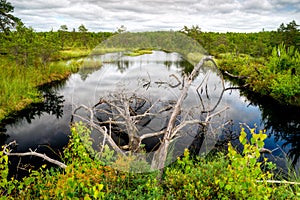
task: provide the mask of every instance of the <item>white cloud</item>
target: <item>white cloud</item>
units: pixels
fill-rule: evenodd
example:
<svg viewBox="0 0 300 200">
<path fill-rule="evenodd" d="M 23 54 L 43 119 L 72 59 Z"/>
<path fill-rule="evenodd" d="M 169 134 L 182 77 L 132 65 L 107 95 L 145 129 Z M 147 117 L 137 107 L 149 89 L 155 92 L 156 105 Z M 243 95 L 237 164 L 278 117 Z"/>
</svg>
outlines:
<svg viewBox="0 0 300 200">
<path fill-rule="evenodd" d="M 106 1 L 92 0 L 45 0 L 9 0 L 15 8 L 15 15 L 20 18 L 27 26 L 31 26 L 38 31 L 46 31 L 52 28 L 57 29 L 63 24 L 67 25 L 69 29 L 76 28 L 82 23 L 91 31 L 114 31 L 119 25 L 125 25 L 129 31 L 146 30 L 178 30 L 185 26 L 198 25 L 205 31 L 237 31 L 241 32 L 260 31 L 263 27 L 267 30 L 276 30 L 281 23 L 287 23 L 293 20 L 300 19 L 300 0 L 198 0 L 110 0 Z"/>
</svg>

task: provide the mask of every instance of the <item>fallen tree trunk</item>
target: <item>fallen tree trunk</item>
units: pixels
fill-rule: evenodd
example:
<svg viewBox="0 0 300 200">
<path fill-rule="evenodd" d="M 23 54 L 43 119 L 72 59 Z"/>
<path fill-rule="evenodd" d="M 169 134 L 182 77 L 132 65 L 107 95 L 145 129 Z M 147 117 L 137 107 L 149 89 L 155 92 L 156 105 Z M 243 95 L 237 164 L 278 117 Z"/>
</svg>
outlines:
<svg viewBox="0 0 300 200">
<path fill-rule="evenodd" d="M 17 144 L 16 141 L 12 141 L 14 142 L 10 142 L 7 146 L 6 144 L 3 149 L 3 153 L 8 156 L 17 156 L 21 157 L 26 156 L 33 156 L 42 158 L 47 161 L 60 167 L 64 169 L 68 166 L 57 160 L 53 159 L 49 157 L 45 154 L 38 153 L 30 149 L 29 148 L 30 152 L 20 153 L 11 153 L 11 151 L 7 149 L 9 147 Z"/>
</svg>

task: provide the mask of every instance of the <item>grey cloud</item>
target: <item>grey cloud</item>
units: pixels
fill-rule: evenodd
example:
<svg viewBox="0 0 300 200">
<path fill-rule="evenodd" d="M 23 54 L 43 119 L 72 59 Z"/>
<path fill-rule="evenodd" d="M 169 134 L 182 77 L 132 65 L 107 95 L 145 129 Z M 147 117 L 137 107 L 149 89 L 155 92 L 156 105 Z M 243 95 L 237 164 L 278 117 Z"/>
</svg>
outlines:
<svg viewBox="0 0 300 200">
<path fill-rule="evenodd" d="M 221 13 L 226 14 L 234 12 L 234 10 L 239 9 L 240 5 L 239 3 L 233 0 L 223 0 L 225 1 L 219 0 L 212 1 L 208 0 L 201 0 L 203 1 L 199 1 L 196 5 L 195 3 L 195 11 L 199 14 L 203 13 L 212 14 Z"/>
<path fill-rule="evenodd" d="M 16 10 L 21 9 L 28 9 L 32 10 L 39 9 L 48 9 L 59 8 L 63 6 L 69 6 L 69 1 L 67 0 L 62 0 L 58 1 L 54 0 L 46 0 L 48 1 L 40 0 L 29 1 L 27 0 L 10 0 L 11 4 L 12 3 Z"/>
<path fill-rule="evenodd" d="M 288 4 L 299 4 L 300 2 L 300 0 L 270 0 L 272 3 L 285 5 Z"/>
<path fill-rule="evenodd" d="M 274 7 L 269 0 L 246 0 L 242 5 L 242 10 L 253 12 L 257 13 L 265 11 L 272 11 L 272 10 Z"/>
<path fill-rule="evenodd" d="M 48 30 L 52 27 L 57 28 L 62 24 L 66 24 L 70 27 L 77 27 L 81 24 L 85 24 L 90 31 L 108 30 L 113 31 L 118 26 L 125 25 L 129 31 L 142 30 L 165 30 L 170 29 L 179 30 L 184 26 L 199 25 L 203 30 L 212 31 L 258 31 L 265 27 L 275 30 L 282 22 L 286 23 L 294 19 L 300 19 L 300 0 L 196 0 L 110 0 L 106 1 L 92 0 L 27 0 L 9 0 L 15 7 L 15 15 L 23 20 L 25 24 L 39 30 Z"/>
</svg>

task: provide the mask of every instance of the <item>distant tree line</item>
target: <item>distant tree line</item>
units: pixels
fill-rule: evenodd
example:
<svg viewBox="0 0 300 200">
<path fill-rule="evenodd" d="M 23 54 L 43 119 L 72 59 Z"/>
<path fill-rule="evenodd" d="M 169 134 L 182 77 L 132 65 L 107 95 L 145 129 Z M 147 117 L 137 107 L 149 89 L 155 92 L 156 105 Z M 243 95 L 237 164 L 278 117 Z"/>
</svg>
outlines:
<svg viewBox="0 0 300 200">
<path fill-rule="evenodd" d="M 61 25 L 59 31 L 40 32 L 36 32 L 33 28 L 25 26 L 20 19 L 12 15 L 14 8 L 11 4 L 5 0 L 0 0 L 0 56 L 6 55 L 5 56 L 16 62 L 17 65 L 23 66 L 42 65 L 46 66 L 51 60 L 59 59 L 59 52 L 62 50 L 69 50 L 78 48 L 91 49 L 95 47 L 114 33 L 107 32 L 98 32 L 100 33 L 88 32 L 87 28 L 82 24 L 79 26 L 77 31 L 74 29 L 69 33 L 67 25 Z"/>
<path fill-rule="evenodd" d="M 97 33 L 93 32 L 88 32 L 88 30 L 82 23 L 78 28 L 77 32 L 75 28 L 74 27 L 72 31 L 68 31 L 68 29 L 67 25 L 61 25 L 59 30 L 56 32 L 57 42 L 59 45 L 61 49 L 76 48 L 86 48 L 90 49 L 101 43 L 102 41 L 106 39 L 114 33 L 108 32 L 101 32 Z"/>
<path fill-rule="evenodd" d="M 284 44 L 286 48 L 293 46 L 300 51 L 300 35 L 299 26 L 294 20 L 286 25 L 282 23 L 277 31 L 266 31 L 262 30 L 261 32 L 253 33 L 237 33 L 229 32 L 225 33 L 207 32 L 202 32 L 199 26 L 193 26 L 189 28 L 185 25 L 180 31 L 186 34 L 196 40 L 207 50 L 209 54 L 215 55 L 223 53 L 247 54 L 256 57 L 265 57 L 271 55 L 273 48 L 281 44 Z"/>
<path fill-rule="evenodd" d="M 40 32 L 36 32 L 31 28 L 26 27 L 20 20 L 12 31 L 0 32 L 0 43 L 2 44 L 0 48 L 0 55 L 6 55 L 16 61 L 18 65 L 26 66 L 31 65 L 39 65 L 41 64 L 46 65 L 50 61 L 58 58 L 59 51 L 64 50 L 69 50 L 77 48 L 91 49 L 95 47 L 108 37 L 113 34 L 109 32 L 102 32 L 96 33 L 90 32 L 82 25 L 78 27 L 78 32 L 75 31 L 69 32 L 62 28 L 67 26 L 62 26 L 58 31 Z"/>
</svg>

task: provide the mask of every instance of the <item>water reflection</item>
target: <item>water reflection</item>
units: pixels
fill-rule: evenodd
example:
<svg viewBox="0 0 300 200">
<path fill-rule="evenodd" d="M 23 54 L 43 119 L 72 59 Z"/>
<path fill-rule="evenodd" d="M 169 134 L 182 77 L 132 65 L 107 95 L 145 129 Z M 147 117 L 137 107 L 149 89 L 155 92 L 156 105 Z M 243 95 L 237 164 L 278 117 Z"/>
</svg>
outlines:
<svg viewBox="0 0 300 200">
<path fill-rule="evenodd" d="M 57 118 L 61 118 L 63 115 L 64 97 L 57 92 L 57 90 L 63 86 L 65 82 L 63 80 L 62 82 L 54 84 L 50 86 L 48 85 L 41 88 L 39 89 L 42 91 L 43 95 L 44 101 L 40 103 L 36 103 L 32 104 L 27 108 L 12 115 L 8 118 L 7 119 L 2 121 L 0 125 L 0 130 L 3 129 L 6 124 L 15 124 L 15 125 L 22 121 L 26 120 L 27 124 L 33 122 L 31 121 L 41 116 L 45 113 L 50 114 L 48 115 L 53 115 Z"/>
<path fill-rule="evenodd" d="M 52 87 L 47 87 L 41 88 L 43 91 L 44 102 L 31 105 L 29 108 L 15 114 L 14 117 L 2 122 L 0 128 L 2 133 L 0 139 L 1 146 L 15 140 L 18 145 L 14 148 L 14 152 L 27 152 L 29 149 L 36 150 L 41 153 L 45 153 L 55 159 L 60 159 L 60 151 L 67 143 L 69 139 L 68 136 L 70 134 L 69 127 L 69 123 L 71 112 L 71 106 L 65 104 L 64 96 L 60 94 L 59 90 L 62 85 L 57 85 Z M 18 178 L 21 178 L 29 172 L 27 170 L 33 166 L 37 167 L 42 165 L 44 163 L 43 159 L 31 157 L 25 157 L 21 158 L 15 157 L 9 157 L 10 162 L 9 167 L 11 176 L 14 175 Z"/>
<path fill-rule="evenodd" d="M 299 162 L 300 152 L 300 107 L 279 105 L 278 103 L 271 99 L 264 97 L 260 97 L 256 94 L 253 94 L 248 92 L 244 92 L 247 98 L 251 100 L 252 104 L 256 105 L 260 108 L 261 112 L 262 120 L 266 130 L 267 128 L 270 137 L 273 136 L 276 141 L 283 141 L 282 148 L 287 149 L 287 153 L 291 160 L 294 166 Z"/>
<path fill-rule="evenodd" d="M 55 149 L 60 149 L 68 143 L 69 124 L 73 107 L 83 104 L 91 107 L 97 103 L 100 98 L 114 91 L 120 91 L 125 88 L 132 88 L 132 91 L 164 101 L 177 99 L 182 89 L 182 75 L 192 71 L 193 66 L 182 59 L 182 57 L 175 53 L 154 52 L 153 54 L 135 57 L 122 57 L 120 53 L 97 56 L 87 59 L 100 59 L 103 65 L 92 68 L 87 67 L 80 70 L 77 74 L 73 74 L 70 78 L 59 87 L 43 88 L 45 101 L 19 113 L 8 121 L 3 122 L 0 127 L 0 131 L 6 134 L 0 134 L 0 140 L 2 144 L 15 140 L 20 144 L 15 151 L 26 151 L 30 148 L 46 151 L 45 145 Z M 242 94 L 226 81 L 222 83 L 221 75 L 213 68 L 208 67 L 201 70 L 191 87 L 194 92 L 189 94 L 185 100 L 184 109 L 188 110 L 195 116 L 201 112 L 213 110 L 217 111 L 227 106 L 231 108 L 221 116 L 217 116 L 211 123 L 218 132 L 223 131 L 219 143 L 224 145 L 225 139 L 235 139 L 239 131 L 239 123 L 246 123 L 251 126 L 255 124 L 268 130 L 269 137 L 266 142 L 266 147 L 270 149 L 281 148 L 293 159 L 293 165 L 299 161 L 300 147 L 300 123 L 299 108 L 289 108 L 272 103 L 269 99 L 265 100 L 260 97 L 243 92 Z M 203 147 L 211 147 L 215 145 L 208 140 L 204 141 L 203 135 L 188 135 L 177 143 L 178 147 L 185 148 L 184 144 L 192 144 L 196 153 Z M 229 122 L 227 129 L 219 125 Z M 278 150 L 274 154 L 278 155 Z"/>
<path fill-rule="evenodd" d="M 82 80 L 86 80 L 88 76 L 92 74 L 103 66 L 108 66 L 114 68 L 116 67 L 117 71 L 122 74 L 126 73 L 128 69 L 135 65 L 145 65 L 145 63 L 154 63 L 158 65 L 162 65 L 169 70 L 173 67 L 180 69 L 181 75 L 185 74 L 189 74 L 193 69 L 193 65 L 186 60 L 185 60 L 178 54 L 174 53 L 170 53 L 165 56 L 165 54 L 156 53 L 148 54 L 146 58 L 142 59 L 139 57 L 123 56 L 123 53 L 113 53 L 102 55 L 96 55 L 98 56 L 93 55 L 86 57 L 83 62 L 87 62 L 89 63 L 94 62 L 101 61 L 102 65 L 97 67 L 84 66 L 80 69 L 78 73 L 81 77 Z"/>
</svg>

